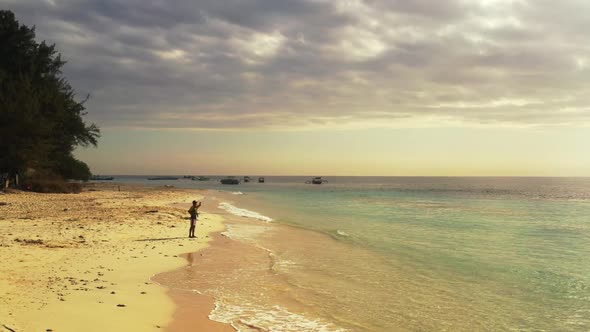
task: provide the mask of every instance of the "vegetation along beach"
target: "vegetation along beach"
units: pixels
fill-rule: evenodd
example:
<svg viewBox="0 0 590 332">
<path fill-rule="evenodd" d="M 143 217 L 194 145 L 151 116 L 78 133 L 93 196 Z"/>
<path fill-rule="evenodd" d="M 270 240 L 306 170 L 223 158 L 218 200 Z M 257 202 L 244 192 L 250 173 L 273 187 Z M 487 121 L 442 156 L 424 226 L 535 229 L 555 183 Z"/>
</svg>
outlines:
<svg viewBox="0 0 590 332">
<path fill-rule="evenodd" d="M 0 0 L 0 332 L 158 331 L 255 332 L 590 331 L 590 110 L 589 1 L 578 0 L 554 2 L 525 0 L 331 0 L 131 1 L 113 0 Z"/>
</svg>

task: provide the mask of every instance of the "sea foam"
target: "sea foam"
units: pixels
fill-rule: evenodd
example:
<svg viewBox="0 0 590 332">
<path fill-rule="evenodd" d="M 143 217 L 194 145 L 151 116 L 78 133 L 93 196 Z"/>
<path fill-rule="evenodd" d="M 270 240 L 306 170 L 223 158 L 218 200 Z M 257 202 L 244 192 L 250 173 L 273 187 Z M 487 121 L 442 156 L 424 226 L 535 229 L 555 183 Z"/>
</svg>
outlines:
<svg viewBox="0 0 590 332">
<path fill-rule="evenodd" d="M 345 237 L 349 237 L 349 234 L 343 231 L 339 230 L 337 230 L 336 233 L 341 236 Z"/>
<path fill-rule="evenodd" d="M 265 216 L 253 211 L 236 207 L 226 202 L 221 202 L 218 207 L 229 212 L 230 213 L 239 216 L 256 219 L 267 222 L 272 222 L 273 220 L 272 218 Z"/>
<path fill-rule="evenodd" d="M 280 306 L 275 306 L 267 308 L 252 304 L 246 303 L 239 305 L 226 304 L 217 300 L 214 309 L 208 317 L 212 320 L 224 323 L 229 324 L 239 332 L 245 332 L 255 330 L 265 331 L 288 332 L 313 331 L 320 332 L 345 332 L 346 330 L 320 320 L 306 317 L 300 314 L 294 313 Z"/>
</svg>

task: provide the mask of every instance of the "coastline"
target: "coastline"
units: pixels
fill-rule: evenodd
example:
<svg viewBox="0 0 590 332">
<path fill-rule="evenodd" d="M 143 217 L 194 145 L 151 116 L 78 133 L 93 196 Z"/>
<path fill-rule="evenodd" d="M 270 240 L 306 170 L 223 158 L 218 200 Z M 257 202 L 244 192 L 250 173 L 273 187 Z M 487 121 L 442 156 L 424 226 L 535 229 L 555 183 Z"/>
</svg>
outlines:
<svg viewBox="0 0 590 332">
<path fill-rule="evenodd" d="M 211 234 L 212 241 L 207 246 L 198 251 L 181 255 L 186 259 L 187 265 L 158 274 L 152 279 L 167 288 L 167 293 L 176 305 L 172 320 L 165 330 L 167 332 L 182 332 L 197 328 L 210 332 L 233 332 L 237 329 L 229 323 L 222 323 L 209 318 L 215 308 L 217 299 L 212 293 L 202 293 L 198 290 L 169 287 L 176 281 L 186 279 L 201 285 L 211 285 L 210 278 L 193 278 L 185 272 L 196 266 L 199 270 L 206 269 L 209 275 L 230 275 L 237 265 L 236 261 L 244 257 L 244 253 L 239 251 L 248 247 L 233 240 L 229 239 L 220 232 L 215 232 Z"/>
<path fill-rule="evenodd" d="M 107 330 L 229 331 L 230 325 L 236 330 L 326 331 L 487 330 L 514 328 L 554 330 L 565 325 L 576 331 L 588 325 L 587 316 L 583 315 L 588 292 L 578 286 L 587 284 L 585 260 L 588 200 L 574 201 L 562 194 L 571 188 L 569 182 L 540 182 L 536 185 L 550 187 L 517 200 L 514 196 L 529 186 L 490 192 L 478 181 L 457 193 L 440 192 L 429 183 L 407 193 L 387 192 L 355 186 L 331 193 L 329 201 L 316 186 L 292 199 L 298 204 L 288 204 L 291 193 L 272 188 L 263 194 L 230 192 L 215 188 L 208 190 L 131 186 L 118 193 L 117 186 L 97 186 L 77 195 L 20 193 L 0 195 L 0 293 L 0 330 L 102 331 Z M 193 199 L 205 201 L 195 240 L 188 240 L 187 209 Z M 546 242 L 565 239 L 547 231 L 552 230 L 568 235 L 568 242 Z M 530 253 L 546 257 L 532 265 Z M 368 245 L 355 245 L 358 235 Z M 580 190 L 570 197 L 588 197 Z M 291 225 L 291 221 L 301 221 L 302 227 Z M 552 218 L 535 222 L 550 214 Z M 540 276 L 538 268 L 547 269 Z"/>
<path fill-rule="evenodd" d="M 134 185 L 120 185 L 121 191 L 117 191 L 117 184 L 89 184 L 81 194 L 42 194 L 19 192 L 0 196 L 0 200 L 6 204 L 0 206 L 0 257 L 4 263 L 0 267 L 0 327 L 17 331 L 115 331 L 119 330 L 138 331 L 161 331 L 172 326 L 181 304 L 172 291 L 150 280 L 151 276 L 166 271 L 174 270 L 186 265 L 186 260 L 181 257 L 181 253 L 196 252 L 208 246 L 212 233 L 224 230 L 223 216 L 204 210 L 198 226 L 196 240 L 186 237 L 187 223 L 185 210 L 179 207 L 188 206 L 193 199 L 202 199 L 203 191 L 169 188 L 152 188 Z M 210 321 L 207 316 L 212 307 L 212 301 L 191 301 L 203 311 L 192 312 L 194 327 L 209 328 L 207 324 L 221 325 L 219 331 L 230 331 L 226 325 Z"/>
<path fill-rule="evenodd" d="M 299 244 L 312 242 L 321 246 L 327 243 L 335 243 L 334 239 L 326 234 L 278 223 L 268 222 L 271 218 L 250 210 L 253 201 L 229 192 L 209 191 L 209 199 L 217 204 L 208 203 L 207 206 L 217 206 L 219 215 L 224 218 L 225 231 L 211 233 L 212 240 L 207 247 L 197 252 L 185 254 L 188 264 L 184 267 L 158 274 L 154 278 L 157 282 L 167 286 L 171 289 L 169 293 L 178 306 L 172 323 L 167 331 L 176 332 L 191 330 L 194 310 L 200 310 L 195 303 L 204 303 L 212 309 L 207 312 L 210 319 L 232 329 L 205 329 L 209 331 L 270 331 L 278 329 L 283 331 L 335 331 L 341 332 L 349 330 L 333 323 L 333 316 L 327 315 L 319 308 L 299 299 L 299 295 L 307 296 L 306 292 L 310 288 L 300 288 L 297 284 L 293 284 L 288 271 L 293 267 L 298 268 L 296 261 L 284 260 L 282 256 L 287 251 L 291 251 L 290 244 L 295 243 Z M 318 255 L 320 248 L 315 247 L 307 254 Z M 265 214 L 273 211 L 261 210 Z M 277 241 L 282 244 L 276 248 Z"/>
<path fill-rule="evenodd" d="M 211 297 L 195 293 L 180 291 L 168 290 L 167 294 L 173 301 L 176 306 L 172 319 L 164 331 L 171 332 L 184 332 L 192 330 L 198 331 L 217 332 L 236 332 L 230 325 L 211 320 L 209 316 L 215 305 L 215 300 Z"/>
<path fill-rule="evenodd" d="M 226 222 L 235 223 L 243 223 L 242 217 L 233 214 L 218 206 L 225 202 L 233 202 L 234 194 L 230 192 L 205 190 L 203 192 L 205 202 L 203 211 L 207 216 L 211 216 L 211 210 L 215 211 L 213 215 L 223 221 L 222 227 L 212 231 L 208 231 L 206 235 L 208 239 L 207 245 L 196 250 L 179 255 L 185 260 L 183 265 L 172 269 L 162 270 L 150 279 L 163 287 L 175 306 L 171 321 L 166 327 L 164 331 L 169 332 L 184 332 L 190 330 L 203 330 L 209 332 L 234 332 L 238 329 L 228 322 L 224 323 L 209 318 L 216 307 L 217 299 L 212 293 L 204 294 L 194 289 L 175 286 L 175 281 L 197 281 L 202 280 L 208 285 L 209 278 L 192 277 L 186 274 L 192 267 L 198 266 L 207 270 L 212 275 L 222 276 L 229 275 L 246 255 L 242 250 L 247 250 L 251 247 L 234 240 L 224 234 L 227 230 Z M 203 225 L 199 222 L 196 230 L 197 236 L 201 235 Z M 221 256 L 218 251 L 224 252 Z"/>
</svg>

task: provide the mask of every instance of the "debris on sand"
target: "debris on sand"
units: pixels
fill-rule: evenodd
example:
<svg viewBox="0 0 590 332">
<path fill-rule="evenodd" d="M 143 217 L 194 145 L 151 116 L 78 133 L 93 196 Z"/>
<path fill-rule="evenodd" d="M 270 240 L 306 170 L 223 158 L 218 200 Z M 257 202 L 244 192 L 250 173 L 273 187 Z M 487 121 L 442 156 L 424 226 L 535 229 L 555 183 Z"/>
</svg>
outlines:
<svg viewBox="0 0 590 332">
<path fill-rule="evenodd" d="M 43 240 L 39 239 L 21 239 L 17 238 L 13 241 L 18 242 L 23 244 L 32 245 L 39 245 L 43 244 Z"/>
</svg>

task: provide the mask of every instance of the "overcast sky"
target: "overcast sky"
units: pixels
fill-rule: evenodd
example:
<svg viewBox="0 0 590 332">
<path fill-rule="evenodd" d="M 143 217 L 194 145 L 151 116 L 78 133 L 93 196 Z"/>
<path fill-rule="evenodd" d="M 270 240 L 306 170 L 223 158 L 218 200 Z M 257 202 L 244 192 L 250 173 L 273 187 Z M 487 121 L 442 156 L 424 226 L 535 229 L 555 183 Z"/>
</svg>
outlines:
<svg viewBox="0 0 590 332">
<path fill-rule="evenodd" d="M 403 129 L 412 128 L 521 128 L 523 135 L 530 135 L 530 128 L 560 128 L 564 131 L 589 125 L 590 118 L 590 0 L 550 0 L 307 0 L 291 1 L 267 0 L 0 0 L 1 7 L 13 10 L 22 24 L 36 25 L 38 39 L 56 43 L 67 63 L 64 72 L 80 95 L 91 94 L 88 119 L 102 127 L 104 133 L 133 129 L 138 138 L 165 130 L 249 131 L 270 130 L 276 133 L 305 130 L 350 130 L 355 132 L 377 128 Z M 570 162 L 589 167 L 587 157 L 576 157 Z M 464 139 L 478 139 L 465 132 Z M 467 159 L 468 155 L 453 157 Z"/>
</svg>

